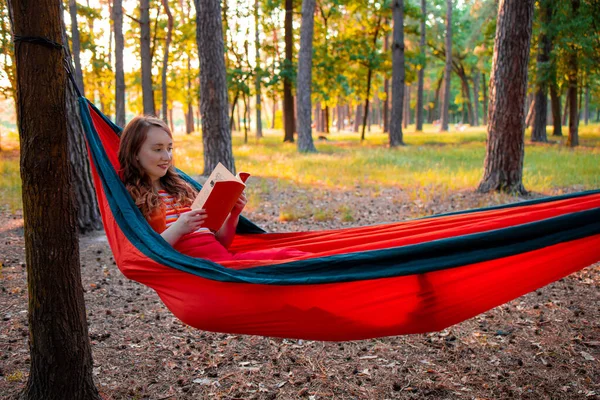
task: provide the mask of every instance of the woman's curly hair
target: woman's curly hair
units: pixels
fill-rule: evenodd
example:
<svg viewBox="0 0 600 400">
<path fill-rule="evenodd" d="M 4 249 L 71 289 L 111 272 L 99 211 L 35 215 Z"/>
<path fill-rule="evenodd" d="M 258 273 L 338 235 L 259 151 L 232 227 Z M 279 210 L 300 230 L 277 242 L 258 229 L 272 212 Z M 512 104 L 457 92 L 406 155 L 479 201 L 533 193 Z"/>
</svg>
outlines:
<svg viewBox="0 0 600 400">
<path fill-rule="evenodd" d="M 157 190 L 153 186 L 152 181 L 140 164 L 136 157 L 147 137 L 148 131 L 153 127 L 157 127 L 163 130 L 172 138 L 172 133 L 163 120 L 150 116 L 137 116 L 130 121 L 122 132 L 118 156 L 120 167 L 119 174 L 136 205 L 147 220 L 153 212 L 162 207 L 162 203 Z M 189 206 L 198 193 L 178 175 L 173 165 L 171 165 L 164 176 L 160 178 L 160 182 L 165 191 L 174 196 L 176 202 L 179 207 Z"/>
</svg>

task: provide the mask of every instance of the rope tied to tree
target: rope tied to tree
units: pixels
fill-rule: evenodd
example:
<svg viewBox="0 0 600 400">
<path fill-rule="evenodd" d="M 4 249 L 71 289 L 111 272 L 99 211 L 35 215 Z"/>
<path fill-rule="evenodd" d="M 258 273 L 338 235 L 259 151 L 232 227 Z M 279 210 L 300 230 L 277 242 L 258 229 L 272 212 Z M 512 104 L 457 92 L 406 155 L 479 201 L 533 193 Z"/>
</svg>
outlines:
<svg viewBox="0 0 600 400">
<path fill-rule="evenodd" d="M 13 35 L 13 43 L 28 43 L 40 45 L 53 49 L 62 50 L 64 55 L 63 58 L 63 65 L 68 77 L 72 84 L 78 96 L 78 97 L 82 96 L 74 79 L 73 74 L 72 66 L 69 60 L 69 54 L 66 47 L 62 44 L 51 40 L 47 38 L 38 36 L 27 36 Z"/>
<path fill-rule="evenodd" d="M 46 47 L 62 50 L 64 49 L 64 46 L 60 43 L 51 40 L 47 38 L 36 36 L 27 36 L 13 35 L 13 41 L 15 44 L 20 42 L 24 42 L 34 44 L 42 45 Z"/>
</svg>

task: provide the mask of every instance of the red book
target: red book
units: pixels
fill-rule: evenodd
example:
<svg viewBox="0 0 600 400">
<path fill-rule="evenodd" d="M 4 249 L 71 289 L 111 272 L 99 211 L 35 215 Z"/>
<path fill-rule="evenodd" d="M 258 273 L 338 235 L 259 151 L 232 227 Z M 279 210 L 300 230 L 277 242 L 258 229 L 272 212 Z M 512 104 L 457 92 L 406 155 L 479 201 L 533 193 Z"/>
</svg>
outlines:
<svg viewBox="0 0 600 400">
<path fill-rule="evenodd" d="M 213 231 L 218 231 L 221 227 L 245 188 L 245 182 L 250 174 L 242 172 L 234 176 L 227 168 L 219 162 L 205 183 L 191 206 L 192 209 L 202 209 L 206 210 L 207 218 L 202 226 L 208 228 Z"/>
</svg>

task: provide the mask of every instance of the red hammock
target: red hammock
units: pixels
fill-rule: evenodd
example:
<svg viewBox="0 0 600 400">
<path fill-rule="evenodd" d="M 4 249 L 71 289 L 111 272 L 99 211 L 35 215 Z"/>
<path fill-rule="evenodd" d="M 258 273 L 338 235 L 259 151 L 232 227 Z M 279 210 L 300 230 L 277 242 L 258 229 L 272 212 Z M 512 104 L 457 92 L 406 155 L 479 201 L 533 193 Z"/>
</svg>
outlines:
<svg viewBox="0 0 600 400">
<path fill-rule="evenodd" d="M 117 264 L 125 276 L 153 288 L 172 312 L 186 324 L 209 331 L 322 340 L 349 340 L 441 330 L 563 277 L 600 260 L 600 195 L 598 191 L 390 224 L 326 231 L 274 234 L 258 233 L 237 235 L 230 249 L 234 252 L 281 247 L 290 247 L 314 253 L 310 256 L 270 263 L 249 260 L 226 262 L 220 265 L 204 260 L 191 258 L 175 251 L 150 229 L 117 178 L 118 129 L 83 98 L 80 103 L 94 171 L 94 178 L 105 230 Z"/>
</svg>

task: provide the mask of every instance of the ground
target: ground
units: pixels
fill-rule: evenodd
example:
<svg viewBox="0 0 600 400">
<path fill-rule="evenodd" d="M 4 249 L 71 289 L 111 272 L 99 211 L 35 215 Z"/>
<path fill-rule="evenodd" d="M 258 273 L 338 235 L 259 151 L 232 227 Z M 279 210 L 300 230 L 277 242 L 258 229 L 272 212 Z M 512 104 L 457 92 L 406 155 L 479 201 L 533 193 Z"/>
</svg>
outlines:
<svg viewBox="0 0 600 400">
<path fill-rule="evenodd" d="M 104 399 L 189 399 L 212 398 L 235 399 L 326 399 L 504 399 L 600 399 L 600 265 L 596 264 L 518 299 L 440 332 L 340 343 L 293 340 L 203 332 L 184 325 L 173 317 L 152 290 L 123 277 L 115 265 L 102 231 L 80 238 L 82 275 L 93 354 L 95 382 Z M 418 198 L 399 189 L 389 188 L 376 190 L 357 187 L 349 191 L 334 192 L 326 188 L 299 189 L 291 187 L 282 188 L 276 181 L 260 180 L 261 193 L 253 195 L 261 204 L 250 207 L 247 216 L 270 231 L 295 231 L 388 222 L 418 216 L 520 200 L 508 196 L 476 194 L 468 191 L 445 194 L 443 198 L 430 193 Z M 27 317 L 27 291 L 22 216 L 2 213 L 0 222 L 0 398 L 15 398 L 26 383 L 29 365 Z M 299 205 L 282 217 L 280 206 L 298 198 L 310 199 L 311 206 L 345 211 L 310 218 Z M 352 204 L 352 213 L 343 207 Z"/>
</svg>

